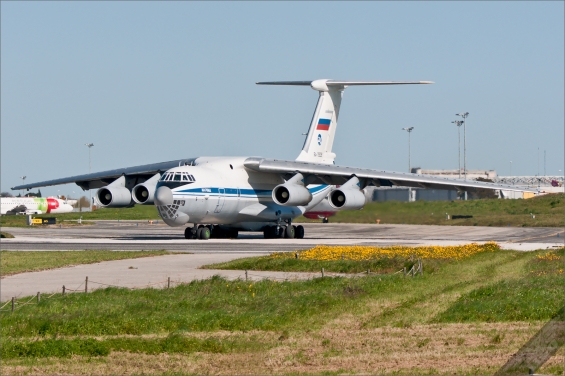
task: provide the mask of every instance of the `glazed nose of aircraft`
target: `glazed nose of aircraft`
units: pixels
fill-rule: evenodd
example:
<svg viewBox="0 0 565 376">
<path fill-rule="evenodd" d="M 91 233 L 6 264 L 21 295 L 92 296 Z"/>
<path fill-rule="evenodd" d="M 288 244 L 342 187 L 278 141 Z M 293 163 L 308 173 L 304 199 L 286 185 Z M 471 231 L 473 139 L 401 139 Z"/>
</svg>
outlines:
<svg viewBox="0 0 565 376">
<path fill-rule="evenodd" d="M 156 205 L 171 205 L 173 202 L 173 197 L 171 189 L 165 186 L 161 186 L 156 189 L 154 200 Z"/>
</svg>

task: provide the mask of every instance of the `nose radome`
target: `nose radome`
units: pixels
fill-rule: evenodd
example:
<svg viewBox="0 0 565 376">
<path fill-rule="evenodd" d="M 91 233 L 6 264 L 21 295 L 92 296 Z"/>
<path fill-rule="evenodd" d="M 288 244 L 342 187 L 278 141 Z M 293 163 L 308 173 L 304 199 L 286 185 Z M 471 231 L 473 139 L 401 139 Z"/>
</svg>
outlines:
<svg viewBox="0 0 565 376">
<path fill-rule="evenodd" d="M 173 197 L 172 192 L 169 187 L 163 186 L 161 186 L 156 190 L 154 200 L 157 205 L 171 205 L 173 202 Z"/>
</svg>

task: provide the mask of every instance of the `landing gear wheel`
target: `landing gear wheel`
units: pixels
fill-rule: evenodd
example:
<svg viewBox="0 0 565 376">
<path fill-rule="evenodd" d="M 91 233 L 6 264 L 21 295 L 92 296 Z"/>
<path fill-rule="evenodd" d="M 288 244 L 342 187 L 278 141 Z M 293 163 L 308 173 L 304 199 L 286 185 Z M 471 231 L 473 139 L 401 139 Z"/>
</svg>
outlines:
<svg viewBox="0 0 565 376">
<path fill-rule="evenodd" d="M 290 225 L 289 225 L 285 227 L 284 234 L 285 238 L 294 238 L 295 236 L 295 230 L 294 226 Z"/>
<path fill-rule="evenodd" d="M 325 216 L 322 220 L 322 223 L 328 223 L 329 221 L 330 220 L 326 217 Z"/>
<path fill-rule="evenodd" d="M 271 235 L 271 228 L 272 227 L 268 226 L 266 227 L 265 227 L 263 231 L 264 239 L 268 239 L 272 238 Z"/>
<path fill-rule="evenodd" d="M 238 238 L 238 230 L 229 230 L 228 233 L 228 237 L 234 239 Z"/>
<path fill-rule="evenodd" d="M 205 226 L 201 227 L 200 227 L 197 232 L 197 238 L 203 240 L 208 240 L 210 237 L 211 233 L 209 228 Z"/>
<path fill-rule="evenodd" d="M 304 227 L 301 225 L 297 226 L 296 227 L 295 234 L 295 238 L 301 239 L 304 238 L 305 230 L 304 232 Z"/>
<path fill-rule="evenodd" d="M 186 239 L 196 239 L 197 237 L 197 230 L 193 227 L 187 227 L 186 229 L 185 227 L 184 235 Z"/>
</svg>

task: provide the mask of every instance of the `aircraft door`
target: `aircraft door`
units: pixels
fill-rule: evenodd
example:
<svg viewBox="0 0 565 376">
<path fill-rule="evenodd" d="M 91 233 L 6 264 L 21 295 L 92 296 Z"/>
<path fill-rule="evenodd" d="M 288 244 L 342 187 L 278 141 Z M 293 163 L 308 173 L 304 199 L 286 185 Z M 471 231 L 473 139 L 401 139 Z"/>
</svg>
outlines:
<svg viewBox="0 0 565 376">
<path fill-rule="evenodd" d="M 218 200 L 217 205 L 214 211 L 216 213 L 220 213 L 224 205 L 225 197 L 225 188 L 218 188 Z"/>
</svg>

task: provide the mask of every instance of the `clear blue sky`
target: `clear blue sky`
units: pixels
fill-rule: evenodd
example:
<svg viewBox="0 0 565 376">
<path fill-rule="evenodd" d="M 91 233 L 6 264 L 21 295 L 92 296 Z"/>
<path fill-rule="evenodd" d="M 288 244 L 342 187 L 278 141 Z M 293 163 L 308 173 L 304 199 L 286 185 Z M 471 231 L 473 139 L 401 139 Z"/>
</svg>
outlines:
<svg viewBox="0 0 565 376">
<path fill-rule="evenodd" d="M 538 171 L 538 146 L 540 150 L 540 171 L 543 175 L 545 149 L 547 174 L 558 174 L 564 167 L 564 2 L 129 2 L 1 2 L 1 191 L 8 191 L 26 174 L 27 183 L 88 173 L 88 149 L 84 144 L 92 141 L 92 171 L 207 155 L 251 155 L 294 160 L 298 156 L 318 95 L 307 87 L 259 87 L 253 83 L 264 80 L 306 80 L 324 78 L 359 80 L 433 80 L 435 85 L 387 87 L 350 87 L 344 93 L 334 150 L 337 164 L 404 172 L 408 167 L 408 138 L 402 127 L 412 126 L 412 165 L 428 169 L 457 169 L 457 133 L 455 112 L 468 111 L 467 150 L 468 169 L 496 169 L 501 176 L 509 174 L 511 160 L 513 175 L 535 175 Z M 44 194 L 80 192 L 76 185 L 41 189 Z"/>
</svg>

